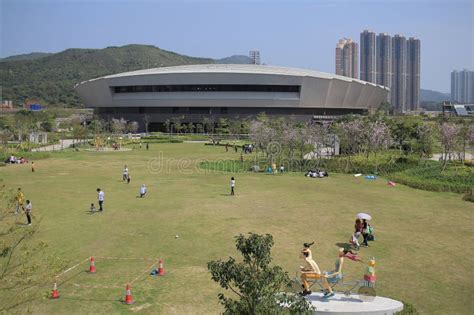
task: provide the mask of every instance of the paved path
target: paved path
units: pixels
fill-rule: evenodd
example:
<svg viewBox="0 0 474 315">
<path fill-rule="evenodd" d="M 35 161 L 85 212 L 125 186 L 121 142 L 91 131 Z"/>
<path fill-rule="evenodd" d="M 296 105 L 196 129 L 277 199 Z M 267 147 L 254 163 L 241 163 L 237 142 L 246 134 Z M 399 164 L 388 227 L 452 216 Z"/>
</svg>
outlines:
<svg viewBox="0 0 474 315">
<path fill-rule="evenodd" d="M 466 160 L 470 160 L 474 159 L 474 153 L 465 152 L 465 158 Z M 443 154 L 433 154 L 433 158 L 432 156 L 431 160 L 439 161 Z M 452 155 L 452 158 L 457 159 L 457 155 Z"/>
<path fill-rule="evenodd" d="M 57 151 L 68 148 L 73 144 L 73 140 L 71 139 L 63 139 L 65 140 L 60 140 L 60 143 L 32 149 L 32 152 L 38 152 Z"/>
</svg>

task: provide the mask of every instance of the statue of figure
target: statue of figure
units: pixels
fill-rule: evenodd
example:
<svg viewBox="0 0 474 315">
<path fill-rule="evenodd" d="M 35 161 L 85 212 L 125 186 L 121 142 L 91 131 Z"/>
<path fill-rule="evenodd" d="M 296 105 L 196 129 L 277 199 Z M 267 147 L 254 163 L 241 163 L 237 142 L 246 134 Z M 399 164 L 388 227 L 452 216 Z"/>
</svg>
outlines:
<svg viewBox="0 0 474 315">
<path fill-rule="evenodd" d="M 305 259 L 305 266 L 300 266 L 301 278 L 302 283 L 303 281 L 303 290 L 300 294 L 304 296 L 309 295 L 312 293 L 309 289 L 309 284 L 307 280 L 310 279 L 321 279 L 321 272 L 317 263 L 313 260 L 311 251 L 310 246 L 314 244 L 314 242 L 311 243 L 304 243 L 304 247 L 301 253 L 300 258 Z"/>
</svg>

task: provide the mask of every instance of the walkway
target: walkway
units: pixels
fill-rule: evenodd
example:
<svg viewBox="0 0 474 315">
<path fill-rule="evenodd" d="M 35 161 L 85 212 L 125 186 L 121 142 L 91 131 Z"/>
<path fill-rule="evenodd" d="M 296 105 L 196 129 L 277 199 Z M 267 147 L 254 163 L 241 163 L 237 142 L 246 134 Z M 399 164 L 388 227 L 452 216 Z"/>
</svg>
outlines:
<svg viewBox="0 0 474 315">
<path fill-rule="evenodd" d="M 70 139 L 63 139 L 65 140 L 60 140 L 60 143 L 46 146 L 33 149 L 32 148 L 32 152 L 38 152 L 57 151 L 68 148 L 73 145 L 74 140 Z"/>
</svg>

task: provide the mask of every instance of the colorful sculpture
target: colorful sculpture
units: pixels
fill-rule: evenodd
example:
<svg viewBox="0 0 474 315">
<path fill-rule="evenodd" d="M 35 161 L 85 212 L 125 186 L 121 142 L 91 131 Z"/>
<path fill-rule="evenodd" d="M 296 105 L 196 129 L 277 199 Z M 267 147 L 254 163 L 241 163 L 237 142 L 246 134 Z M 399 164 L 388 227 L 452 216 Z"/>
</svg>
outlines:
<svg viewBox="0 0 474 315">
<path fill-rule="evenodd" d="M 375 287 L 376 278 L 375 271 L 375 259 L 374 257 L 368 262 L 368 266 L 366 272 L 364 276 L 365 286 L 370 287 Z"/>
<path fill-rule="evenodd" d="M 301 253 L 300 258 L 305 259 L 305 266 L 300 266 L 301 278 L 303 290 L 300 294 L 304 296 L 309 295 L 312 293 L 309 289 L 309 284 L 307 280 L 312 279 L 316 280 L 321 278 L 321 272 L 317 263 L 313 260 L 311 251 L 310 246 L 314 244 L 314 242 L 310 243 L 304 243 L 304 247 Z"/>
</svg>

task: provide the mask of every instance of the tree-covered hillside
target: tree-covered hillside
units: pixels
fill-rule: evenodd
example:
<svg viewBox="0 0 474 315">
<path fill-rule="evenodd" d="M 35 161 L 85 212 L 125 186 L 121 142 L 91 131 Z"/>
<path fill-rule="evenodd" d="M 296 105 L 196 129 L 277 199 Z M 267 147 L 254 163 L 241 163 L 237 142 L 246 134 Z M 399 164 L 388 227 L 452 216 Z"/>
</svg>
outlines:
<svg viewBox="0 0 474 315">
<path fill-rule="evenodd" d="M 69 49 L 62 52 L 31 60 L 0 61 L 0 80 L 3 90 L 3 100 L 13 100 L 14 104 L 21 104 L 27 99 L 38 99 L 46 104 L 53 105 L 79 106 L 81 102 L 73 89 L 74 85 L 82 81 L 110 74 L 156 67 L 195 64 L 215 63 L 214 59 L 197 58 L 181 55 L 152 46 L 144 45 L 129 45 L 121 47 L 108 47 L 104 49 Z"/>
</svg>

